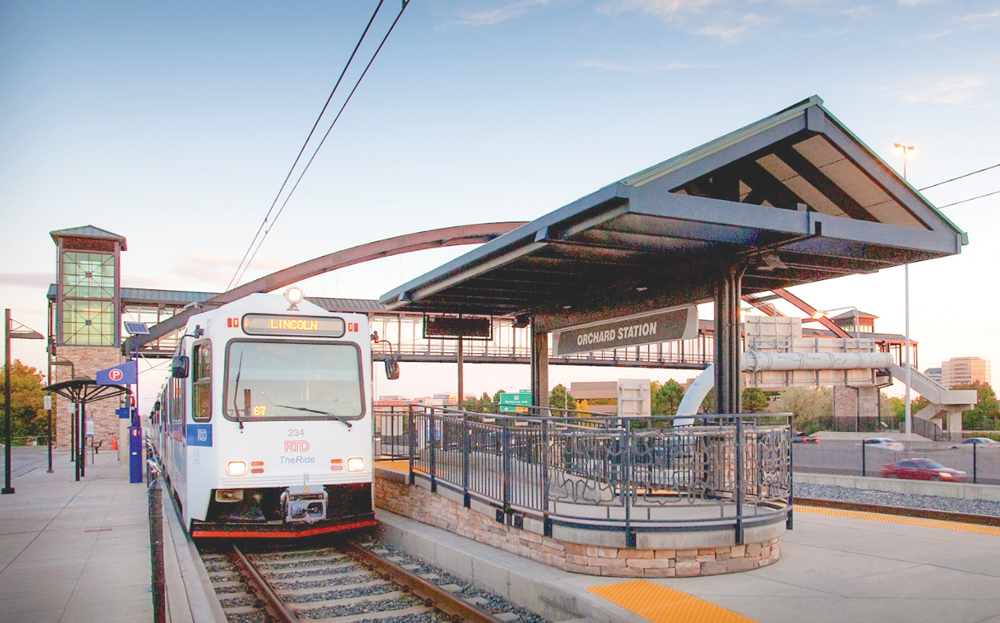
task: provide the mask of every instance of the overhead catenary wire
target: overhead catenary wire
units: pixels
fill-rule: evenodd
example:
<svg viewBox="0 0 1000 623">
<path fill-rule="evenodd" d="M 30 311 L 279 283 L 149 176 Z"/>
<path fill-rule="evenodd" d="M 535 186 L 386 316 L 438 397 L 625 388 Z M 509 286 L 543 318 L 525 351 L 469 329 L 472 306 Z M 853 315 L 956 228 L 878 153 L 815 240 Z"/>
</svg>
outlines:
<svg viewBox="0 0 1000 623">
<path fill-rule="evenodd" d="M 226 289 L 227 291 L 236 286 L 241 276 L 241 268 L 245 274 L 244 261 L 249 265 L 248 257 L 254 249 L 254 247 L 265 228 L 271 215 L 312 137 L 351 64 L 368 33 L 384 1 L 380 0 L 375 9 L 336 82 L 314 123 L 275 197 L 255 235 L 237 268 Z"/>
<path fill-rule="evenodd" d="M 999 167 L 1000 167 L 1000 163 L 975 171 L 965 174 L 940 182 L 918 189 L 920 192 L 955 181 L 980 173 Z"/>
<path fill-rule="evenodd" d="M 995 195 L 1000 194 L 1000 191 L 996 191 L 966 199 L 937 207 L 939 210 L 960 204 L 987 197 Z"/>
<path fill-rule="evenodd" d="M 959 180 L 987 171 L 1000 167 L 1000 163 L 961 175 L 927 186 L 917 189 L 920 192 Z M 972 201 L 995 195 L 1000 194 L 1000 190 L 950 203 L 945 205 L 937 206 L 938 210 Z"/>
<path fill-rule="evenodd" d="M 403 0 L 401 9 L 353 87 L 308 161 L 300 173 L 295 183 L 288 193 L 274 218 L 264 231 L 264 233 L 236 281 L 237 285 L 249 267 L 267 236 L 286 206 L 325 142 L 333 128 L 339 119 L 384 45 L 398 23 L 410 1 Z"/>
</svg>

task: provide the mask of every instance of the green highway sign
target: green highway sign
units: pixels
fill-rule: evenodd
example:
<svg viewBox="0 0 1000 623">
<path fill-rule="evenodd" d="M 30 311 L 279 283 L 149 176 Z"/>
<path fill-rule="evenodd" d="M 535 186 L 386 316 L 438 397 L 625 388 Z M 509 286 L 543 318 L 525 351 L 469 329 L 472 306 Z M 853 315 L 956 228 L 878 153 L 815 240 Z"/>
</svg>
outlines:
<svg viewBox="0 0 1000 623">
<path fill-rule="evenodd" d="M 521 390 L 517 393 L 504 393 L 500 394 L 500 412 L 506 412 L 527 411 L 532 404 L 532 395 L 531 390 Z"/>
</svg>

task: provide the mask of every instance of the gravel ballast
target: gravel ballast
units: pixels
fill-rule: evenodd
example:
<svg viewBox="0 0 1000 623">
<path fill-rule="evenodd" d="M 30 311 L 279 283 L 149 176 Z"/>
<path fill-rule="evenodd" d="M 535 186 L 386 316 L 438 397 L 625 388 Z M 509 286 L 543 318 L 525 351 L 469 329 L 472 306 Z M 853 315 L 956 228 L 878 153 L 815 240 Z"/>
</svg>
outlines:
<svg viewBox="0 0 1000 623">
<path fill-rule="evenodd" d="M 807 484 L 796 484 L 794 490 L 796 497 L 905 508 L 934 510 L 957 513 L 1000 517 L 1000 502 L 981 500 L 973 500 L 936 496 L 909 494 L 902 494 L 882 491 L 825 485 Z"/>
</svg>

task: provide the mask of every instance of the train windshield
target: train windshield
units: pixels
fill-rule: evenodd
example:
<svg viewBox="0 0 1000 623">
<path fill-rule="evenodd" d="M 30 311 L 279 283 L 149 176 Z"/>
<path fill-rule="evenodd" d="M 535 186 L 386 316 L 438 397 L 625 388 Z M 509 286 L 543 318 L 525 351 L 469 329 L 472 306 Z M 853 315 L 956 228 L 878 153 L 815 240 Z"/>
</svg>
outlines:
<svg viewBox="0 0 1000 623">
<path fill-rule="evenodd" d="M 232 341 L 228 347 L 223 401 L 225 415 L 228 419 L 241 421 L 270 420 L 334 419 L 345 420 L 362 418 L 365 413 L 363 394 L 360 350 L 356 345 L 340 343 L 259 341 Z"/>
</svg>

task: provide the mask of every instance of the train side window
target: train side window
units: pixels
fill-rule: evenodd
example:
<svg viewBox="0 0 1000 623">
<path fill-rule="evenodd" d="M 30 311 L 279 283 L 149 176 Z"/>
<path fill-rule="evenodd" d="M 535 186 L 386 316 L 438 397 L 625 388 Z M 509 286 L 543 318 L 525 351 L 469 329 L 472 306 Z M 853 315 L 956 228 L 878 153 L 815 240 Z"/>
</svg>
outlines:
<svg viewBox="0 0 1000 623">
<path fill-rule="evenodd" d="M 177 422 L 178 403 L 177 405 L 178 385 L 176 379 L 170 379 L 169 381 L 170 400 L 169 411 L 169 422 L 172 426 Z"/>
<path fill-rule="evenodd" d="M 207 341 L 194 346 L 192 362 L 192 416 L 194 421 L 201 422 L 211 421 L 212 414 L 211 351 L 211 343 Z"/>
<path fill-rule="evenodd" d="M 170 397 L 169 410 L 169 421 L 172 426 L 183 425 L 185 420 L 184 398 L 185 396 L 185 379 L 170 378 L 169 383 Z"/>
</svg>

